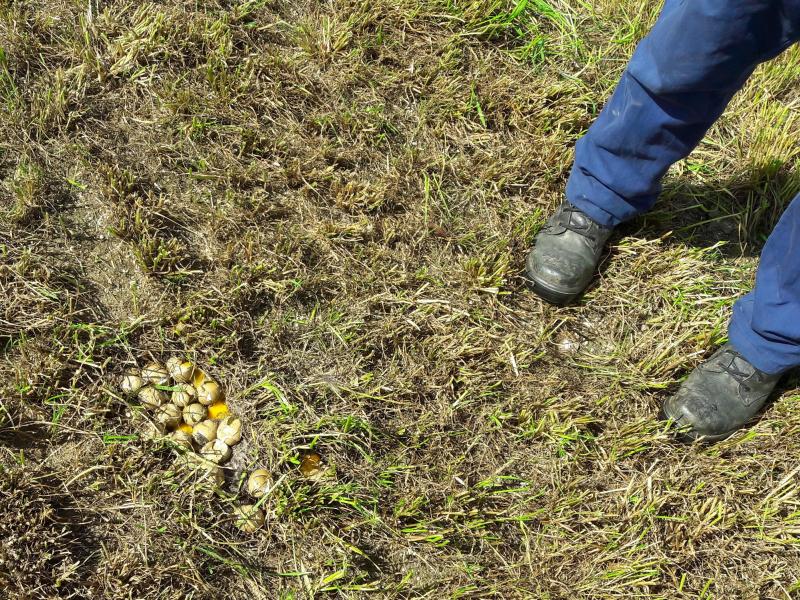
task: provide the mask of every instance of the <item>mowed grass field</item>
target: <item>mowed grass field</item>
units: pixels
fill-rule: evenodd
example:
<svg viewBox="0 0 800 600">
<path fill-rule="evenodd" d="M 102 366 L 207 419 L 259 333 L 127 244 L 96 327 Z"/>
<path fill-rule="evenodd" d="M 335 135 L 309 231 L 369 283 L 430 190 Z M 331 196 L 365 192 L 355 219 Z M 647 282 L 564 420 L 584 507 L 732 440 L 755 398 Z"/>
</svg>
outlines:
<svg viewBox="0 0 800 600">
<path fill-rule="evenodd" d="M 658 418 L 659 403 L 724 338 L 733 300 L 752 286 L 759 249 L 782 209 L 800 188 L 800 51 L 796 48 L 759 70 L 694 153 L 670 172 L 657 210 L 615 234 L 599 279 L 579 305 L 556 310 L 529 294 L 520 273 L 533 237 L 561 198 L 575 143 L 597 115 L 636 44 L 656 18 L 660 3 L 623 0 L 165 0 L 158 2 L 95 0 L 3 0 L 0 11 L 0 598 L 73 598 L 537 598 L 795 598 L 800 591 L 800 393 L 796 377 L 785 380 L 777 400 L 751 429 L 715 446 L 682 446 L 673 441 Z M 211 495 L 175 466 L 169 446 L 143 437 L 135 403 L 120 396 L 117 378 L 127 368 L 176 354 L 203 364 L 226 388 L 231 408 L 245 420 L 239 462 L 272 471 L 278 484 L 268 500 L 265 528 L 250 536 L 232 526 L 231 511 L 244 497 L 233 471 L 225 490 Z M 323 476 L 307 480 L 297 466 L 310 449 L 323 457 Z"/>
</svg>

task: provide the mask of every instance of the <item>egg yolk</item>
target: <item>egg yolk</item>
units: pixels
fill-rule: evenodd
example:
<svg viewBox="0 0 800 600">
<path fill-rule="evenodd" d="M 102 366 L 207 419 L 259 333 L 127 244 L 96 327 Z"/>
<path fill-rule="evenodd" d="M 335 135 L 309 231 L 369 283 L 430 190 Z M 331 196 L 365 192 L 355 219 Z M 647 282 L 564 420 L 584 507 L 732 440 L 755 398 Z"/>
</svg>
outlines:
<svg viewBox="0 0 800 600">
<path fill-rule="evenodd" d="M 200 368 L 195 368 L 193 375 L 193 385 L 196 389 L 200 387 L 206 378 L 205 374 Z"/>
<path fill-rule="evenodd" d="M 213 404 L 208 407 L 208 419 L 218 419 L 223 417 L 228 414 L 228 408 L 226 402 L 218 402 Z"/>
</svg>

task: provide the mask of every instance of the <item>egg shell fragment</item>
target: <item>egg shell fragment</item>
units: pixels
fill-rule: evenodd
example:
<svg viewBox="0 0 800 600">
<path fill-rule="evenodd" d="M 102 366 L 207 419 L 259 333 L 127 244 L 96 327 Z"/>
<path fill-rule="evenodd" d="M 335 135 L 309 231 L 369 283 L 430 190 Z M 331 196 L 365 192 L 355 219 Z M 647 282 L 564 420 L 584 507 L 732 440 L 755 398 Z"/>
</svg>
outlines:
<svg viewBox="0 0 800 600">
<path fill-rule="evenodd" d="M 167 402 L 167 396 L 164 391 L 150 386 L 145 386 L 138 391 L 137 396 L 140 403 L 147 408 L 151 409 L 155 409 L 161 406 Z"/>
<path fill-rule="evenodd" d="M 265 520 L 265 516 L 263 511 L 254 505 L 247 504 L 238 507 L 233 511 L 236 518 L 235 523 L 239 529 L 246 533 L 253 533 L 263 526 Z"/>
<path fill-rule="evenodd" d="M 170 377 L 168 372 L 165 367 L 158 363 L 154 362 L 149 364 L 142 369 L 142 377 L 150 382 L 151 384 L 159 386 L 167 386 L 170 382 Z"/>
<path fill-rule="evenodd" d="M 226 462 L 230 459 L 232 452 L 230 447 L 219 439 L 216 439 L 207 443 L 201 447 L 200 452 L 201 456 L 217 464 L 221 464 Z"/>
<path fill-rule="evenodd" d="M 230 446 L 237 444 L 241 439 L 241 431 L 242 427 L 241 420 L 235 416 L 229 415 L 220 420 L 217 432 L 217 438 L 222 440 L 225 443 Z"/>
<path fill-rule="evenodd" d="M 222 400 L 223 395 L 222 390 L 218 383 L 210 380 L 205 380 L 197 390 L 197 398 L 199 403 L 208 406 L 213 404 Z"/>
<path fill-rule="evenodd" d="M 192 442 L 192 438 L 191 434 L 187 432 L 180 428 L 178 428 L 170 433 L 168 437 L 175 445 L 180 446 L 188 450 L 193 450 Z"/>
<path fill-rule="evenodd" d="M 196 402 L 196 390 L 189 384 L 178 384 L 172 392 L 171 399 L 172 403 L 184 409 L 188 405 Z"/>
<path fill-rule="evenodd" d="M 182 421 L 182 413 L 181 409 L 173 404 L 167 403 L 157 408 L 155 412 L 155 417 L 158 422 L 168 429 L 175 429 Z"/>
<path fill-rule="evenodd" d="M 167 369 L 171 377 L 178 383 L 189 383 L 192 381 L 194 372 L 194 365 L 190 362 L 177 357 L 172 357 L 167 362 Z"/>
<path fill-rule="evenodd" d="M 248 492 L 253 498 L 260 498 L 269 493 L 272 486 L 272 479 L 269 472 L 264 469 L 255 469 L 248 478 L 247 486 Z"/>
<path fill-rule="evenodd" d="M 198 403 L 194 403 L 184 407 L 182 415 L 185 423 L 191 426 L 195 425 L 206 419 L 207 415 L 207 411 L 206 407 Z"/>
<path fill-rule="evenodd" d="M 124 394 L 135 395 L 145 385 L 145 381 L 137 372 L 129 371 L 123 375 L 120 383 L 120 387 Z"/>
<path fill-rule="evenodd" d="M 194 440 L 199 446 L 203 446 L 216 439 L 218 426 L 217 422 L 209 419 L 207 419 L 193 426 L 192 436 Z"/>
</svg>

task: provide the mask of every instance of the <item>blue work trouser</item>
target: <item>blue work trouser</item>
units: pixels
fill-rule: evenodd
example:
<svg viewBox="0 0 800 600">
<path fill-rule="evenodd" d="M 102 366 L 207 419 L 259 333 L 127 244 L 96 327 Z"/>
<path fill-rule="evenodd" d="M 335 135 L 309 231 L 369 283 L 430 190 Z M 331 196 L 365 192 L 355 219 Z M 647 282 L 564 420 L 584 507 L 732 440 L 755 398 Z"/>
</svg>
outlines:
<svg viewBox="0 0 800 600">
<path fill-rule="evenodd" d="M 661 179 L 671 164 L 684 157 L 694 148 L 760 62 L 773 58 L 800 38 L 800 0 L 668 0 L 651 32 L 641 41 L 610 100 L 585 136 L 577 143 L 574 164 L 566 189 L 566 198 L 600 224 L 612 227 L 650 209 L 659 195 Z M 772 374 L 800 365 L 800 194 L 790 204 L 763 249 L 754 290 L 736 302 L 729 328 L 729 340 L 755 367 Z"/>
</svg>

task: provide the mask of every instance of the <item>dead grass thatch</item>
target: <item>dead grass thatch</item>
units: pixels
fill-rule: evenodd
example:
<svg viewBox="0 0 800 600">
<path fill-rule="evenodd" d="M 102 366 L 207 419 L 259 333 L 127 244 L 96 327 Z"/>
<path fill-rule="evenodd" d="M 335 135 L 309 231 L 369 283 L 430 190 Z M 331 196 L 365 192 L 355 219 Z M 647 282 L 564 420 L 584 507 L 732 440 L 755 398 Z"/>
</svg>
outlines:
<svg viewBox="0 0 800 600">
<path fill-rule="evenodd" d="M 378 597 L 417 598 L 791 598 L 800 590 L 797 501 L 800 423 L 794 379 L 754 428 L 714 447 L 676 446 L 656 418 L 659 402 L 724 336 L 732 301 L 751 285 L 757 250 L 785 204 L 797 190 L 799 50 L 761 69 L 691 158 L 674 169 L 659 208 L 615 237 L 600 279 L 580 305 L 557 311 L 527 293 L 519 272 L 533 236 L 561 197 L 574 142 L 590 124 L 658 8 L 656 3 L 481 0 L 229 0 L 153 2 L 40 0 L 0 3 L 0 493 L 0 588 L 8 598 L 235 598 Z M 183 352 L 211 368 L 227 385 L 233 408 L 245 417 L 247 462 L 275 472 L 280 484 L 269 501 L 266 527 L 255 536 L 242 535 L 230 522 L 236 498 L 195 490 L 161 445 L 139 438 L 131 408 L 116 392 L 114 378 L 128 365 Z M 298 470 L 302 455 L 312 448 L 323 457 L 323 475 L 310 481 Z"/>
</svg>

